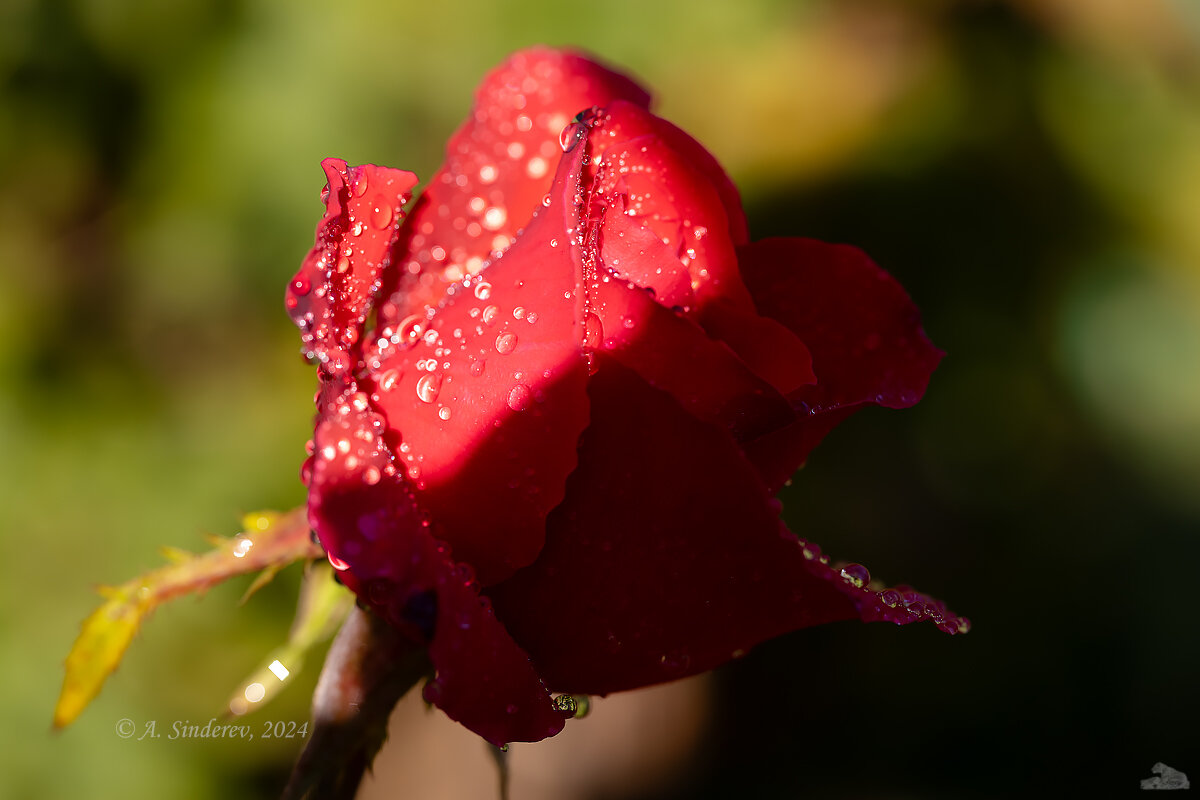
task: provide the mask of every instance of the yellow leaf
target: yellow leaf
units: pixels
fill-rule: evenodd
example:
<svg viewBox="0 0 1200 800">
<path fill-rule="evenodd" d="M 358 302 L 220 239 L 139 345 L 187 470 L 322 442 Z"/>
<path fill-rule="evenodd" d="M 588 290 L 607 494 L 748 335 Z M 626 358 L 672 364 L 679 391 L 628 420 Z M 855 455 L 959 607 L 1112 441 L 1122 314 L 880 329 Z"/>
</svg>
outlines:
<svg viewBox="0 0 1200 800">
<path fill-rule="evenodd" d="M 299 559 L 320 558 L 324 553 L 310 536 L 305 510 L 301 508 L 284 513 L 265 512 L 249 515 L 245 520 L 247 530 L 231 539 L 215 539 L 213 550 L 200 555 L 192 555 L 171 548 L 169 556 L 172 563 L 116 587 L 102 586 L 99 592 L 106 601 L 84 621 L 81 632 L 66 659 L 64 683 L 54 712 L 54 727 L 60 729 L 70 724 L 97 695 L 108 676 L 117 668 L 125 651 L 145 618 L 160 604 L 183 594 L 205 590 L 234 576 L 262 570 L 274 570 Z"/>
</svg>

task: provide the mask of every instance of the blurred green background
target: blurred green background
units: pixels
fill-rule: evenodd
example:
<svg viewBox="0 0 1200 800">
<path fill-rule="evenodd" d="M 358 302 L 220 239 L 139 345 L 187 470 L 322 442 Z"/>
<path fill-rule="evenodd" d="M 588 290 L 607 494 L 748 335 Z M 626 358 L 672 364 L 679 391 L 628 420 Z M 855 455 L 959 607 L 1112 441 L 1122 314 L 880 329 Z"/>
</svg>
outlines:
<svg viewBox="0 0 1200 800">
<path fill-rule="evenodd" d="M 234 533 L 241 512 L 302 502 L 297 474 L 309 428 L 313 379 L 282 305 L 283 286 L 312 242 L 324 155 L 390 164 L 430 175 L 480 76 L 514 49 L 538 42 L 581 45 L 642 79 L 657 93 L 657 110 L 705 142 L 742 188 L 754 235 L 804 235 L 859 244 L 902 281 L 923 311 L 927 333 L 949 354 L 915 410 L 864 412 L 830 436 L 783 497 L 792 529 L 887 580 L 912 582 L 975 620 L 969 637 L 885 626 L 835 626 L 784 637 L 719 672 L 715 719 L 691 770 L 642 797 L 1001 796 L 1020 790 L 1133 790 L 1157 760 L 1200 778 L 1195 733 L 1199 663 L 1193 589 L 1200 525 L 1200 8 L 1193 0 L 1013 0 L 1009 2 L 795 2 L 423 3 L 206 0 L 6 0 L 0 6 L 0 523 L 10 555 L 0 568 L 0 795 L 27 798 L 245 798 L 275 795 L 296 751 L 293 742 L 125 742 L 112 730 L 118 718 L 208 721 L 234 686 L 286 632 L 298 581 L 293 570 L 241 608 L 242 581 L 159 610 L 97 702 L 64 734 L 48 732 L 62 662 L 98 583 L 117 583 L 159 563 L 158 545 L 203 549 L 203 532 Z M 305 720 L 315 665 L 262 718 Z"/>
</svg>

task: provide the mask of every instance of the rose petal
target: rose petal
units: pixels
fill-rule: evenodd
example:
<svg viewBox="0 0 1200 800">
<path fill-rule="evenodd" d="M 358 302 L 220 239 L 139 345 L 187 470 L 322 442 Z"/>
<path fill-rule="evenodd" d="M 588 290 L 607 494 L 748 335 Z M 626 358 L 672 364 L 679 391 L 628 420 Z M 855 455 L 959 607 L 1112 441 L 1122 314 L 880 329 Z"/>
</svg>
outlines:
<svg viewBox="0 0 1200 800">
<path fill-rule="evenodd" d="M 599 223 L 623 215 L 659 238 L 671 258 L 660 269 L 683 270 L 689 277 L 698 309 L 719 296 L 751 310 L 752 302 L 739 276 L 730 219 L 725 203 L 709 175 L 692 160 L 702 152 L 714 166 L 716 162 L 696 143 L 680 130 L 636 105 L 615 100 L 592 119 L 589 143 L 593 156 L 601 158 L 590 176 L 590 219 Z"/>
<path fill-rule="evenodd" d="M 798 540 L 784 529 L 764 487 L 727 433 L 691 418 L 676 402 L 603 354 L 589 388 L 593 419 L 581 443 L 580 465 L 569 481 L 566 499 L 550 517 L 546 546 L 538 561 L 489 591 L 498 613 L 517 642 L 529 652 L 539 672 L 553 690 L 604 694 L 674 679 L 713 668 L 766 639 L 806 626 L 856 617 L 904 622 L 935 616 L 882 606 L 869 585 L 858 586 L 821 560 L 819 550 Z M 941 624 L 957 627 L 960 620 L 938 605 Z"/>
<path fill-rule="evenodd" d="M 294 321 L 301 328 L 306 356 L 318 359 L 325 369 L 336 374 L 357 364 L 362 326 L 369 312 L 384 265 L 386 252 L 396 238 L 396 229 L 403 216 L 402 209 L 418 179 L 410 172 L 372 165 L 349 167 L 344 160 L 329 158 L 321 162 L 329 183 L 322 194 L 327 210 L 317 230 L 317 241 L 288 287 L 285 303 Z"/>
<path fill-rule="evenodd" d="M 595 318 L 592 322 L 598 346 L 653 385 L 669 393 L 691 414 L 700 420 L 715 423 L 727 429 L 739 440 L 747 440 L 788 425 L 796 419 L 788 401 L 768 383 L 759 378 L 726 346 L 709 338 L 698 325 L 658 304 L 645 291 L 619 280 L 597 280 L 589 287 Z"/>
<path fill-rule="evenodd" d="M 790 330 L 758 315 L 739 272 L 735 244 L 745 241 L 745 222 L 735 190 L 714 158 L 682 131 L 638 106 L 616 101 L 592 120 L 589 145 L 601 160 L 591 177 L 589 220 L 600 228 L 601 257 L 605 266 L 615 274 L 655 291 L 657 302 L 693 316 L 713 337 L 724 341 L 760 377 L 785 394 L 814 381 L 807 348 Z"/>
<path fill-rule="evenodd" d="M 449 284 L 480 271 L 486 261 L 506 249 L 542 202 L 551 185 L 562 153 L 559 134 L 580 110 L 621 98 L 642 106 L 649 105 L 649 94 L 630 79 L 576 53 L 538 47 L 518 53 L 485 77 L 476 93 L 471 115 L 448 142 L 445 165 L 435 174 L 415 207 L 393 254 L 398 271 L 390 276 L 382 296 L 391 300 L 381 307 L 380 325 L 393 325 L 425 304 L 437 305 Z"/>
<path fill-rule="evenodd" d="M 786 430 L 748 445 L 747 452 L 772 490 L 784 484 L 828 431 L 865 403 L 895 408 L 911 406 L 919 400 L 943 353 L 930 343 L 920 326 L 920 314 L 902 287 L 857 248 L 805 239 L 767 239 L 738 249 L 742 273 L 760 312 L 787 326 L 809 346 L 818 383 L 794 391 L 789 397 L 805 415 Z"/>
<path fill-rule="evenodd" d="M 425 695 L 455 719 L 493 743 L 540 740 L 561 730 L 563 720 L 526 655 L 512 640 L 479 593 L 470 568 L 453 560 L 449 548 L 430 534 L 428 515 L 394 464 L 393 456 L 381 438 L 382 420 L 351 380 L 326 383 L 322 391 L 309 498 L 310 520 L 342 581 L 413 642 L 428 643 L 430 659 L 438 673 L 427 689 Z"/>
<path fill-rule="evenodd" d="M 578 227 L 578 176 L 583 149 L 562 161 L 552 193 L 554 201 L 536 216 L 513 247 L 476 279 L 458 285 L 435 314 L 411 337 L 385 351 L 379 365 L 372 364 L 371 394 L 400 440 L 395 446 L 415 484 L 420 502 L 436 522 L 435 534 L 451 545 L 457 557 L 472 564 L 486 585 L 502 579 L 535 558 L 543 543 L 545 515 L 561 500 L 568 474 L 575 468 L 577 438 L 587 424 L 586 365 L 582 355 L 580 264 L 568 230 Z"/>
</svg>

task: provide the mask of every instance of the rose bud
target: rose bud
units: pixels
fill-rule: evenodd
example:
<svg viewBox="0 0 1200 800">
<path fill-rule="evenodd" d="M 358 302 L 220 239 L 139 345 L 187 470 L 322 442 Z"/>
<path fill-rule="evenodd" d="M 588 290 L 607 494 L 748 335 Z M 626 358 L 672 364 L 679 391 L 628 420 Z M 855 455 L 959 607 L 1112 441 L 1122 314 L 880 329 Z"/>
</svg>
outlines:
<svg viewBox="0 0 1200 800">
<path fill-rule="evenodd" d="M 342 580 L 370 609 L 427 652 L 435 671 L 424 696 L 452 717 L 495 744 L 543 739 L 560 731 L 566 717 L 551 693 L 602 694 L 664 682 L 710 669 L 781 633 L 836 620 L 929 621 L 948 633 L 965 632 L 969 623 L 924 594 L 876 584 L 859 564 L 840 566 L 783 527 L 774 495 L 830 429 L 866 404 L 906 408 L 920 398 L 942 354 L 924 336 L 917 311 L 902 288 L 858 249 L 800 238 L 750 242 L 738 193 L 713 156 L 687 134 L 648 111 L 649 95 L 632 81 L 576 53 L 535 48 L 515 55 L 483 80 L 470 116 L 448 143 L 446 161 L 405 216 L 416 177 L 400 170 L 326 160 L 326 212 L 313 249 L 288 288 L 287 303 L 320 374 L 313 456 L 305 466 L 310 522 Z"/>
</svg>

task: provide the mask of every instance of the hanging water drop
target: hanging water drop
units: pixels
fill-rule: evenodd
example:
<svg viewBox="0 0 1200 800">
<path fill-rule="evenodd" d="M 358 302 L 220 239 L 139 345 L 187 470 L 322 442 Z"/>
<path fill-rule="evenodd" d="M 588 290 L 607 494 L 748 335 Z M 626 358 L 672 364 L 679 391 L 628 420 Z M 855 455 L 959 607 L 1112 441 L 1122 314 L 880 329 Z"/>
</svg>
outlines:
<svg viewBox="0 0 1200 800">
<path fill-rule="evenodd" d="M 586 137 L 588 126 L 578 122 L 574 122 L 564 127 L 560 134 L 559 141 L 561 149 L 565 154 L 570 152 Z"/>
<path fill-rule="evenodd" d="M 860 564 L 849 564 L 841 569 L 840 574 L 844 581 L 858 588 L 865 586 L 870 580 L 870 574 L 867 568 Z"/>
</svg>

